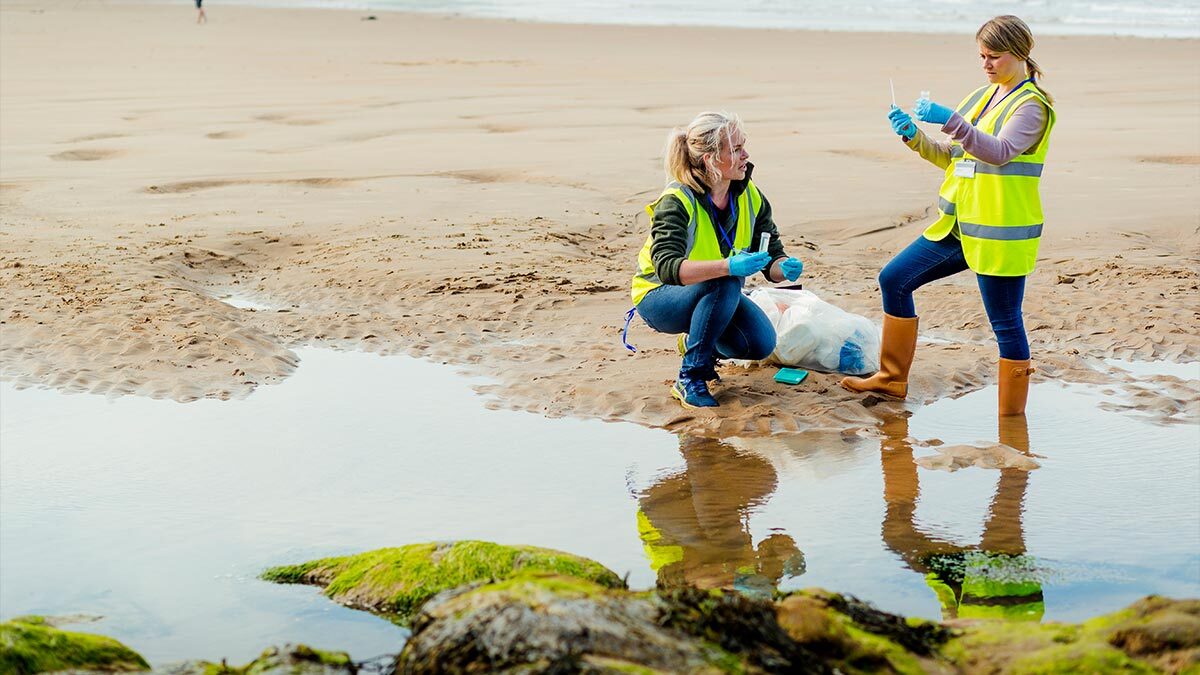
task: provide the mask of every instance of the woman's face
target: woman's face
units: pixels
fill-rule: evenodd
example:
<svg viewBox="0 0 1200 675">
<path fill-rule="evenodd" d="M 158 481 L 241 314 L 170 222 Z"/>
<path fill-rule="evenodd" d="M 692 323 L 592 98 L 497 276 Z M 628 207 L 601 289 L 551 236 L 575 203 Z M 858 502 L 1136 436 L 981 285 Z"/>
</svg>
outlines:
<svg viewBox="0 0 1200 675">
<path fill-rule="evenodd" d="M 980 41 L 978 47 L 983 69 L 990 83 L 999 84 L 1014 83 L 1024 79 L 1025 75 L 1025 63 L 1008 52 L 997 52 L 989 49 Z"/>
<path fill-rule="evenodd" d="M 745 179 L 749 155 L 745 148 L 746 138 L 740 129 L 736 129 L 733 133 L 731 139 L 723 141 L 719 155 L 711 161 L 721 179 L 731 181 Z M 727 143 L 732 140 L 732 148 L 727 147 Z"/>
</svg>

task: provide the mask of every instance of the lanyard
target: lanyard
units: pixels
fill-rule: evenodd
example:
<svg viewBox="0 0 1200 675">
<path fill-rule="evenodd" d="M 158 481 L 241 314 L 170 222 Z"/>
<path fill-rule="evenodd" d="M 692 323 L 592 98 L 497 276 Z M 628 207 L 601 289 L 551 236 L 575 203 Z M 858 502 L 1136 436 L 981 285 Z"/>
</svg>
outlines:
<svg viewBox="0 0 1200 675">
<path fill-rule="evenodd" d="M 997 102 L 995 107 L 997 107 L 1008 97 L 1022 88 L 1027 83 L 1034 82 L 1034 78 L 1030 77 L 1020 83 Z M 971 122 L 972 126 L 975 126 L 989 108 L 998 88 L 994 91 L 993 91 L 987 102 L 981 110 L 978 116 Z"/>
<path fill-rule="evenodd" d="M 710 220 L 714 228 L 720 235 L 723 240 L 726 244 L 731 254 L 735 253 L 736 250 L 732 241 L 719 220 L 716 207 L 711 198 L 711 193 L 706 195 L 710 212 Z M 737 212 L 736 199 L 732 194 L 728 194 L 728 202 L 735 230 L 738 222 L 737 217 Z"/>
</svg>

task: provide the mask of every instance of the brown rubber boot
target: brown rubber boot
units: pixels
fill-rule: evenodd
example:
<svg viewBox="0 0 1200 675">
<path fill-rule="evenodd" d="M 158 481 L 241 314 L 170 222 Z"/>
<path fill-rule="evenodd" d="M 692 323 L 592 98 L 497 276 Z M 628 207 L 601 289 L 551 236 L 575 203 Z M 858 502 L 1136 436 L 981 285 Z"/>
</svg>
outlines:
<svg viewBox="0 0 1200 675">
<path fill-rule="evenodd" d="M 847 377 L 841 381 L 842 386 L 851 391 L 860 393 L 875 392 L 902 399 L 906 397 L 908 375 L 915 352 L 918 324 L 918 317 L 902 318 L 884 314 L 880 360 L 880 370 L 875 374 L 867 378 Z"/>
<path fill-rule="evenodd" d="M 999 358 L 999 386 L 998 407 L 999 415 L 1003 416 L 1024 414 L 1027 400 L 1030 376 L 1036 369 L 1032 367 L 1030 360 L 1014 360 Z"/>
</svg>

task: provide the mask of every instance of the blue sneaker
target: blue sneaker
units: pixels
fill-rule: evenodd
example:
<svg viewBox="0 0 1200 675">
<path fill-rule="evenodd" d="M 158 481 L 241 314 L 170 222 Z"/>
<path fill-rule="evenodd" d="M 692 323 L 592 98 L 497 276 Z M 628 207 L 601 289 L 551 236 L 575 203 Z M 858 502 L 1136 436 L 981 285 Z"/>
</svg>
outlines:
<svg viewBox="0 0 1200 675">
<path fill-rule="evenodd" d="M 671 393 L 685 408 L 714 407 L 719 407 L 719 404 L 709 391 L 706 383 L 703 379 L 679 377 L 672 386 Z"/>
</svg>

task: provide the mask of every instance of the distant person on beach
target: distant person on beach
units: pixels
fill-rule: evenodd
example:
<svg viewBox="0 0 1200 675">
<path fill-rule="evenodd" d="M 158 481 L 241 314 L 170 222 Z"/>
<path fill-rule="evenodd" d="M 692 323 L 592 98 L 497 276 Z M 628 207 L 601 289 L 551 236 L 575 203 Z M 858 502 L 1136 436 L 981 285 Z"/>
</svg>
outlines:
<svg viewBox="0 0 1200 675">
<path fill-rule="evenodd" d="M 197 20 L 198 24 L 207 22 L 207 19 L 205 11 L 202 6 L 203 0 L 195 0 L 195 5 L 198 11 Z"/>
<path fill-rule="evenodd" d="M 880 371 L 868 378 L 848 377 L 841 381 L 846 389 L 904 398 L 916 344 L 918 321 L 912 293 L 924 284 L 970 269 L 976 274 L 985 309 L 999 346 L 999 415 L 1020 415 L 1025 411 L 1032 366 L 1021 308 L 1027 276 L 1034 268 L 1044 222 L 1038 186 L 1055 120 L 1052 97 L 1036 80 L 1043 73 L 1030 55 L 1034 42 L 1030 29 L 1020 18 L 1008 15 L 990 19 L 975 34 L 987 82 L 951 109 L 921 97 L 913 110 L 919 121 L 936 123 L 951 140 L 938 142 L 927 137 L 904 111 L 894 106 L 888 114 L 893 129 L 911 149 L 946 173 L 938 197 L 939 218 L 883 268 L 879 276 L 884 314 Z"/>
<path fill-rule="evenodd" d="M 719 406 L 706 382 L 720 379 L 715 370 L 718 359 L 763 359 L 775 349 L 775 330 L 763 311 L 741 293 L 746 277 L 760 271 L 768 281 L 796 280 L 803 270 L 801 261 L 786 254 L 772 217 L 770 205 L 751 179 L 754 166 L 750 164 L 741 119 L 728 113 L 702 112 L 685 128 L 672 129 L 666 142 L 664 165 L 668 183 L 659 198 L 645 208 L 650 217 L 650 233 L 639 255 L 631 292 L 636 311 L 650 327 L 659 332 L 681 335 L 678 344 L 683 362 L 670 392 L 686 408 Z"/>
</svg>

